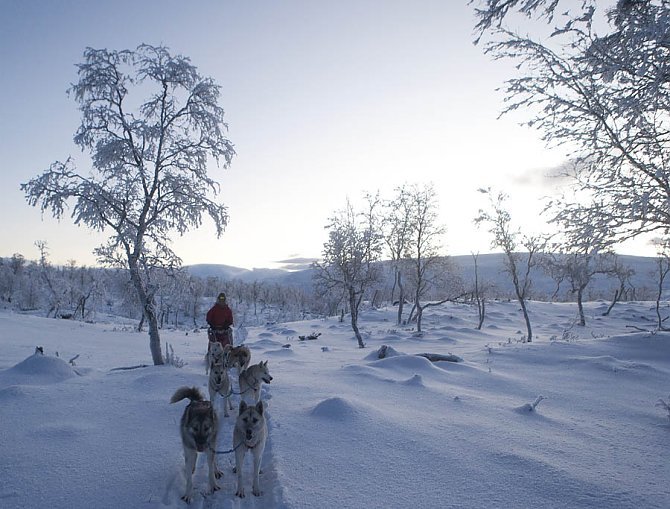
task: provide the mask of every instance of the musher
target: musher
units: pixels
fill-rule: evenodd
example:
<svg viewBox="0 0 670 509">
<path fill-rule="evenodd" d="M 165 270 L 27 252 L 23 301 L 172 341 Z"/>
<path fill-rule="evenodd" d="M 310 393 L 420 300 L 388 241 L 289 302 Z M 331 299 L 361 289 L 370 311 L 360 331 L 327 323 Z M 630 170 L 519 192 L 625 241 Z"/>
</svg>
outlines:
<svg viewBox="0 0 670 509">
<path fill-rule="evenodd" d="M 209 341 L 218 341 L 224 346 L 228 344 L 233 346 L 233 336 L 231 327 L 233 324 L 233 316 L 232 311 L 226 301 L 226 296 L 223 292 L 219 294 L 215 303 L 207 313 L 206 320 L 209 326 L 208 335 Z"/>
</svg>

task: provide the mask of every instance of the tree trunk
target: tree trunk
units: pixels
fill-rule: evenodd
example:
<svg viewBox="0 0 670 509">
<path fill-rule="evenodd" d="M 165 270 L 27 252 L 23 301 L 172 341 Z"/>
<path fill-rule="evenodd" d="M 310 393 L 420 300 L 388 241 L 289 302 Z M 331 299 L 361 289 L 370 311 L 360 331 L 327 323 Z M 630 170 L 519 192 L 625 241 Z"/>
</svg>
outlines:
<svg viewBox="0 0 670 509">
<path fill-rule="evenodd" d="M 417 332 L 422 332 L 422 321 L 423 307 L 417 305 Z"/>
<path fill-rule="evenodd" d="M 354 290 L 350 288 L 349 293 L 350 307 L 351 321 L 351 325 L 360 348 L 364 348 L 365 346 L 357 324 L 358 318 L 358 307 L 357 303 L 356 294 Z"/>
<path fill-rule="evenodd" d="M 670 265 L 666 260 L 666 264 L 664 267 L 664 258 L 659 258 L 658 264 L 659 268 L 659 275 L 657 296 L 655 306 L 658 324 L 658 330 L 665 330 L 663 326 L 663 322 L 664 320 L 661 315 L 660 308 L 660 303 L 662 298 L 664 282 L 668 272 L 670 271 Z"/>
<path fill-rule="evenodd" d="M 404 294 L 404 288 L 402 284 L 401 275 L 400 271 L 397 274 L 397 282 L 399 290 L 398 310 L 397 321 L 397 325 L 402 325 L 402 317 L 404 306 L 405 295 Z"/>
<path fill-rule="evenodd" d="M 149 302 L 145 309 L 145 313 L 149 324 L 150 348 L 154 365 L 163 365 L 164 361 L 161 349 L 158 322 L 155 314 L 153 302 Z"/>
<path fill-rule="evenodd" d="M 616 290 L 613 298 L 611 303 L 606 311 L 607 312 L 604 312 L 602 316 L 609 316 L 610 313 L 614 306 L 616 305 L 620 298 L 623 293 L 623 288 L 619 288 L 621 289 Z"/>
<path fill-rule="evenodd" d="M 129 260 L 130 274 L 132 282 L 134 286 L 143 309 L 143 314 L 149 325 L 150 350 L 152 355 L 152 359 L 155 365 L 163 365 L 164 361 L 161 349 L 159 330 L 155 307 L 154 296 L 147 291 L 142 281 L 136 261 Z"/>
<path fill-rule="evenodd" d="M 481 330 L 485 317 L 485 300 L 478 295 L 477 295 L 478 317 L 479 318 L 478 323 L 477 330 Z"/>
<path fill-rule="evenodd" d="M 377 289 L 376 288 L 372 298 L 371 304 L 373 309 L 377 309 L 376 301 L 379 293 L 379 290 Z"/>
<path fill-rule="evenodd" d="M 479 255 L 473 254 L 474 263 L 475 285 L 475 297 L 477 305 L 478 311 L 478 323 L 477 330 L 481 330 L 485 317 L 485 301 L 479 286 L 478 258 Z"/>
<path fill-rule="evenodd" d="M 406 323 L 408 324 L 414 321 L 415 321 L 415 315 L 414 315 L 416 308 L 416 303 L 413 303 L 412 307 L 411 309 Z"/>
<path fill-rule="evenodd" d="M 583 303 L 583 289 L 579 288 L 577 292 L 577 302 L 580 322 L 579 323 L 580 326 L 585 326 L 585 317 Z"/>
<path fill-rule="evenodd" d="M 523 313 L 527 329 L 527 342 L 532 342 L 532 331 L 531 324 L 528 313 L 525 299 L 521 298 L 519 298 L 519 302 L 521 306 Z"/>
<path fill-rule="evenodd" d="M 414 306 L 416 310 L 417 332 L 422 332 L 421 325 L 423 308 L 420 304 L 420 284 L 418 284 L 417 289 L 415 295 L 415 301 Z"/>
</svg>

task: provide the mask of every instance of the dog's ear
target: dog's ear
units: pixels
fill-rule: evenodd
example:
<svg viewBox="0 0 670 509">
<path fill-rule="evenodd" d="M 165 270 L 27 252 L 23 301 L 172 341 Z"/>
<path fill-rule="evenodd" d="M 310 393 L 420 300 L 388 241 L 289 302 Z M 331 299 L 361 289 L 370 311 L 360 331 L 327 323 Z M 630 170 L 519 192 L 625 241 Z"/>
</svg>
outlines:
<svg viewBox="0 0 670 509">
<path fill-rule="evenodd" d="M 263 401 L 259 401 L 256 405 L 256 409 L 260 415 L 263 415 L 264 410 L 264 406 Z"/>
<path fill-rule="evenodd" d="M 238 413 L 240 414 L 244 412 L 246 410 L 247 406 L 247 405 L 246 401 L 242 399 L 240 402 L 239 409 Z"/>
<path fill-rule="evenodd" d="M 264 366 L 268 367 L 267 366 L 268 362 L 267 360 L 265 361 L 264 362 Z"/>
</svg>

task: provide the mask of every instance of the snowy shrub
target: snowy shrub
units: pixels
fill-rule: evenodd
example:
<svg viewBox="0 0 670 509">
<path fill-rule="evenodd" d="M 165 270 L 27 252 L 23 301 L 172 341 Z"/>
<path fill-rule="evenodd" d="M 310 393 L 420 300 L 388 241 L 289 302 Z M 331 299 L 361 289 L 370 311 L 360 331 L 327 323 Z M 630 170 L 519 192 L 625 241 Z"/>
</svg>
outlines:
<svg viewBox="0 0 670 509">
<path fill-rule="evenodd" d="M 544 396 L 540 395 L 531 403 L 527 403 L 517 408 L 517 411 L 524 412 L 534 412 L 537 407 L 542 400 L 546 399 Z"/>
<path fill-rule="evenodd" d="M 165 364 L 173 366 L 177 368 L 181 368 L 185 366 L 186 362 L 184 361 L 175 354 L 173 349 L 171 345 L 166 342 L 165 353 Z"/>
</svg>

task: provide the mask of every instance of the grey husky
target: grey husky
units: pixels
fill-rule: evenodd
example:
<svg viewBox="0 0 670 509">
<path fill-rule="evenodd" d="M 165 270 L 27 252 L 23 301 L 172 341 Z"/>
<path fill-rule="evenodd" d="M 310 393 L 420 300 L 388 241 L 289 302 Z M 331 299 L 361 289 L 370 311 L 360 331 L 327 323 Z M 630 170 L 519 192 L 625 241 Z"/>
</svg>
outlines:
<svg viewBox="0 0 670 509">
<path fill-rule="evenodd" d="M 180 429 L 185 461 L 184 473 L 186 480 L 186 488 L 185 493 L 181 498 L 189 504 L 193 497 L 193 489 L 192 476 L 194 472 L 198 453 L 206 453 L 209 469 L 209 494 L 219 489 L 216 480 L 222 476 L 216 464 L 215 457 L 215 451 L 218 429 L 218 422 L 216 414 L 210 401 L 206 401 L 197 387 L 180 387 L 172 397 L 169 403 L 175 403 L 186 398 L 190 400 L 183 413 L 180 424 Z"/>
<path fill-rule="evenodd" d="M 224 364 L 212 364 L 210 370 L 208 387 L 209 389 L 210 400 L 214 406 L 216 394 L 220 394 L 224 399 L 224 416 L 229 417 L 229 407 L 232 411 L 232 403 L 230 400 L 230 395 L 232 394 L 230 377 L 229 376 L 228 371 Z"/>
<path fill-rule="evenodd" d="M 236 496 L 244 499 L 245 493 L 242 483 L 242 470 L 244 458 L 247 451 L 251 451 L 253 458 L 253 470 L 252 491 L 253 495 L 258 496 L 262 495 L 259 484 L 259 478 L 261 463 L 267 437 L 267 427 L 264 412 L 264 404 L 260 401 L 255 405 L 249 405 L 242 399 L 239 406 L 239 414 L 237 418 L 233 434 L 233 440 L 236 464 L 235 469 L 237 476 L 237 489 Z"/>
<path fill-rule="evenodd" d="M 208 350 L 205 357 L 206 367 L 206 374 L 208 374 L 213 364 L 226 365 L 224 347 L 218 342 L 214 342 L 210 341 L 208 345 Z"/>
<path fill-rule="evenodd" d="M 268 361 L 262 361 L 257 364 L 250 366 L 239 374 L 239 383 L 240 393 L 244 399 L 252 399 L 256 403 L 260 402 L 261 388 L 262 383 L 270 384 L 273 379 L 270 373 L 267 365 Z"/>
</svg>

